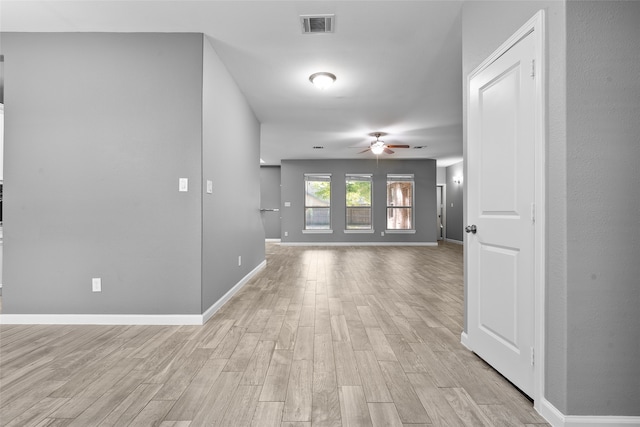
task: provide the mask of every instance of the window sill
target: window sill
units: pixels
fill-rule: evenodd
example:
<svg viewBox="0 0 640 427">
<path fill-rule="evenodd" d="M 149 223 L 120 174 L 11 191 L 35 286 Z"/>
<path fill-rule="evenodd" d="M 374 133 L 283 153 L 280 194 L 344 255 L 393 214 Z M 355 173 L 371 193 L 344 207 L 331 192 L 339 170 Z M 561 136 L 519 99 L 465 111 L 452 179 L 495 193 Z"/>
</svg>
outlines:
<svg viewBox="0 0 640 427">
<path fill-rule="evenodd" d="M 385 233 L 388 234 L 415 234 L 416 232 L 416 230 L 385 230 Z"/>
<path fill-rule="evenodd" d="M 310 229 L 308 230 L 302 230 L 302 233 L 305 234 L 333 234 L 333 230 L 329 229 Z"/>
<path fill-rule="evenodd" d="M 375 233 L 375 230 L 371 229 L 348 229 L 344 230 L 345 235 L 346 234 L 371 234 Z"/>
</svg>

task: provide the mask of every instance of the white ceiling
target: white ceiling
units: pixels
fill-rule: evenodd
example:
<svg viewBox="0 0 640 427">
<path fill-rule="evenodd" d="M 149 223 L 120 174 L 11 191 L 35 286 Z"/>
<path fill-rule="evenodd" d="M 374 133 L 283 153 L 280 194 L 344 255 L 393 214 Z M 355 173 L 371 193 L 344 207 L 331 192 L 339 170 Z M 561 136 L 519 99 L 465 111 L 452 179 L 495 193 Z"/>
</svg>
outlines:
<svg viewBox="0 0 640 427">
<path fill-rule="evenodd" d="M 410 144 L 412 149 L 395 149 L 395 154 L 381 156 L 399 158 L 435 158 L 440 166 L 446 166 L 462 160 L 461 0 L 370 1 L 267 1 L 190 1 L 122 0 L 46 1 L 2 0 L 0 4 L 0 23 L 2 31 L 75 32 L 200 32 L 206 34 L 247 98 L 261 124 L 261 156 L 267 164 L 279 164 L 281 159 L 362 158 L 374 157 L 370 152 L 359 154 L 374 138 L 368 135 L 376 131 L 388 133 L 381 139 L 390 144 Z M 302 35 L 299 15 L 335 14 L 335 33 Z M 308 82 L 309 75 L 319 71 L 330 71 L 338 77 L 332 88 L 320 92 Z M 422 150 L 414 146 L 428 146 Z M 312 149 L 323 145 L 323 150 Z"/>
</svg>

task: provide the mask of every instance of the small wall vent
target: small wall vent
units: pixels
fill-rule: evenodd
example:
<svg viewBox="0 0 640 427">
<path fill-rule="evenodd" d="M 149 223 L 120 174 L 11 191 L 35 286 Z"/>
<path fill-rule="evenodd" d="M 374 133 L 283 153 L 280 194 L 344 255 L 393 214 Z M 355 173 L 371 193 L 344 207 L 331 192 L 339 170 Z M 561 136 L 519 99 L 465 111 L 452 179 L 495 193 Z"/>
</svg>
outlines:
<svg viewBox="0 0 640 427">
<path fill-rule="evenodd" d="M 302 26 L 302 30 L 303 34 L 312 34 L 333 33 L 335 26 L 335 15 L 331 14 L 327 14 L 325 15 L 304 15 L 300 16 Z"/>
</svg>

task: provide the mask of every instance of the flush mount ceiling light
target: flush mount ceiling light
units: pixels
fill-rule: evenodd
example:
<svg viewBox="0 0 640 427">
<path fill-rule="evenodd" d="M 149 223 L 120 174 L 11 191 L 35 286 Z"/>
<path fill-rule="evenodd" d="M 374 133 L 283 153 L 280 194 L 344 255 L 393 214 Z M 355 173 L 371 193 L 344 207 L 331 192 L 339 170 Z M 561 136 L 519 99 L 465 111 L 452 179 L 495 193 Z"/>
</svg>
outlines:
<svg viewBox="0 0 640 427">
<path fill-rule="evenodd" d="M 318 72 L 313 74 L 309 77 L 309 81 L 315 85 L 318 88 L 322 90 L 326 89 L 334 83 L 337 77 L 333 74 L 328 72 Z"/>
</svg>

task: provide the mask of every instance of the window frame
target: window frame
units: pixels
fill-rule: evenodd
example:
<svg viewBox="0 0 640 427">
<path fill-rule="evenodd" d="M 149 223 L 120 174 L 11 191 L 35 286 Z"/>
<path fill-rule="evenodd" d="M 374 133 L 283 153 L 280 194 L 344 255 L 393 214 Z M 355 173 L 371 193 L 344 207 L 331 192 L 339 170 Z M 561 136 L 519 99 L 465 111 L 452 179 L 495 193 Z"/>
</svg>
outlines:
<svg viewBox="0 0 640 427">
<path fill-rule="evenodd" d="M 333 233 L 331 216 L 332 217 L 331 201 L 332 193 L 332 173 L 304 173 L 303 204 L 303 227 L 302 234 L 312 234 L 314 233 L 319 234 Z M 329 193 L 328 206 L 314 205 L 307 205 L 307 187 L 308 183 L 313 181 L 324 182 L 329 182 Z M 307 217 L 307 209 L 317 208 L 328 209 L 328 228 L 308 228 Z"/>
<path fill-rule="evenodd" d="M 415 223 L 415 178 L 414 174 L 387 174 L 386 185 L 386 198 L 385 221 L 385 232 L 391 234 L 395 233 L 400 234 L 404 233 L 413 234 L 416 232 Z M 394 206 L 389 204 L 389 182 L 411 182 L 411 205 Z M 411 214 L 410 221 L 411 228 L 389 228 L 389 213 L 390 209 L 410 209 Z"/>
<path fill-rule="evenodd" d="M 362 233 L 374 233 L 375 231 L 373 227 L 374 221 L 374 212 L 373 208 L 374 202 L 373 195 L 374 197 L 373 184 L 373 174 L 369 173 L 365 174 L 359 173 L 345 173 L 345 225 L 344 233 L 355 233 L 353 234 Z M 347 188 L 349 181 L 355 181 L 368 182 L 370 183 L 369 192 L 369 198 L 370 202 L 368 206 L 349 205 L 348 199 L 347 198 L 349 194 Z M 349 209 L 369 209 L 369 216 L 370 220 L 368 228 L 349 228 L 348 213 Z"/>
</svg>

